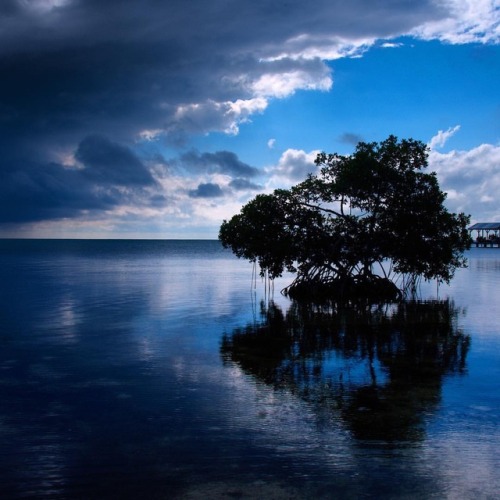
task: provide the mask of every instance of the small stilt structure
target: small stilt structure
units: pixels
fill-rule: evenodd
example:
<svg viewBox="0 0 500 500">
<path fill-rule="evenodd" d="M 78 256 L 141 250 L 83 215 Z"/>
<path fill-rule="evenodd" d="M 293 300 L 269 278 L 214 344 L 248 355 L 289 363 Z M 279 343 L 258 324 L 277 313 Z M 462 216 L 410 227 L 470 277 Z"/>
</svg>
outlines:
<svg viewBox="0 0 500 500">
<path fill-rule="evenodd" d="M 468 228 L 473 240 L 473 244 L 477 247 L 495 247 L 500 248 L 500 222 L 486 222 L 484 223 L 477 223 Z M 475 232 L 475 235 L 472 233 Z"/>
</svg>

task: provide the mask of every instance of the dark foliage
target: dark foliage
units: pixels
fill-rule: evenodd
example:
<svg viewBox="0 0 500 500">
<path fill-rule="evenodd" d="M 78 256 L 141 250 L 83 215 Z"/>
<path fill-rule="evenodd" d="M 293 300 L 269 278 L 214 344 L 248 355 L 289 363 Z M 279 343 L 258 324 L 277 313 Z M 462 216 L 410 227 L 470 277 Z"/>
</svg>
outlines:
<svg viewBox="0 0 500 500">
<path fill-rule="evenodd" d="M 239 213 L 221 225 L 219 237 L 225 247 L 231 248 L 236 255 L 259 264 L 262 275 L 268 274 L 271 279 L 281 276 L 285 270 L 297 274 L 296 279 L 284 292 L 295 298 L 339 298 L 365 297 L 383 300 L 393 300 L 414 289 L 420 278 L 449 282 L 456 269 L 467 265 L 463 252 L 470 247 L 470 236 L 467 230 L 469 216 L 448 212 L 444 205 L 446 195 L 441 191 L 435 173 L 426 173 L 428 150 L 424 143 L 410 139 L 398 141 L 397 137 L 392 136 L 380 143 L 359 143 L 351 156 L 320 153 L 316 160 L 320 173 L 287 190 L 275 190 L 273 194 L 259 195 L 243 207 Z"/>
</svg>

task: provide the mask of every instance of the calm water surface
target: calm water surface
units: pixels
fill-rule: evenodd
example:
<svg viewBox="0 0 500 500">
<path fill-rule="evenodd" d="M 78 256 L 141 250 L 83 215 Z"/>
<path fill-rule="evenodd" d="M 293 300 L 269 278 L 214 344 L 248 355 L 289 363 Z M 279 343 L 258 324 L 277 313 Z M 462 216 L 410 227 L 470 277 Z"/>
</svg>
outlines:
<svg viewBox="0 0 500 500">
<path fill-rule="evenodd" d="M 422 286 L 422 299 L 440 299 L 407 308 L 373 311 L 360 316 L 349 312 L 301 311 L 278 294 L 286 279 L 276 283 L 273 303 L 259 279 L 253 290 L 251 265 L 234 257 L 215 241 L 0 241 L 0 497 L 5 498 L 311 498 L 498 498 L 500 479 L 500 249 L 471 249 L 469 269 L 460 270 L 450 287 Z"/>
</svg>

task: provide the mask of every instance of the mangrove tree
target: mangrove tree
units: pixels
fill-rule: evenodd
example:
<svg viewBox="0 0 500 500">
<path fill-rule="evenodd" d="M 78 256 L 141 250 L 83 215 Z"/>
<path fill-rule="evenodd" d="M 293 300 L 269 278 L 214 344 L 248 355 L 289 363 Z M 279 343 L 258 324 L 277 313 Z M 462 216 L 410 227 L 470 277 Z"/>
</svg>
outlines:
<svg viewBox="0 0 500 500">
<path fill-rule="evenodd" d="M 467 265 L 463 252 L 470 247 L 470 236 L 467 230 L 469 217 L 462 213 L 450 213 L 443 204 L 447 195 L 440 189 L 435 172 L 428 172 L 428 148 L 424 143 L 411 139 L 398 140 L 394 135 L 382 142 L 359 143 L 351 156 L 320 153 L 316 160 L 319 172 L 289 189 L 277 189 L 271 194 L 259 194 L 229 220 L 224 220 L 220 228 L 219 237 L 224 247 L 231 249 L 237 256 L 258 264 L 262 275 L 274 279 L 287 271 L 295 274 L 295 279 L 283 292 L 293 298 L 320 298 L 345 299 L 364 297 L 385 300 L 397 299 L 415 290 L 420 279 L 449 283 L 456 269 Z"/>
</svg>

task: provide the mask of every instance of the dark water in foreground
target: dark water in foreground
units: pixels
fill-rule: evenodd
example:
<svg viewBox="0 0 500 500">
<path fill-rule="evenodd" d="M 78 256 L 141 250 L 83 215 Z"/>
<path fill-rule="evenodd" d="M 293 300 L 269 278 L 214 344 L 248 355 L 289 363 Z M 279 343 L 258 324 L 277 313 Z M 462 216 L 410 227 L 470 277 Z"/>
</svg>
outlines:
<svg viewBox="0 0 500 500">
<path fill-rule="evenodd" d="M 288 282 L 275 283 L 275 304 L 261 310 L 264 286 L 251 290 L 252 266 L 222 250 L 218 242 L 196 241 L 0 241 L 0 498 L 324 498 L 499 498 L 500 478 L 500 249 L 472 249 L 469 268 L 458 273 L 451 286 L 438 290 L 441 301 L 357 314 L 347 311 L 331 314 L 293 308 L 277 291 Z M 436 298 L 436 285 L 423 286 L 422 298 Z"/>
</svg>

